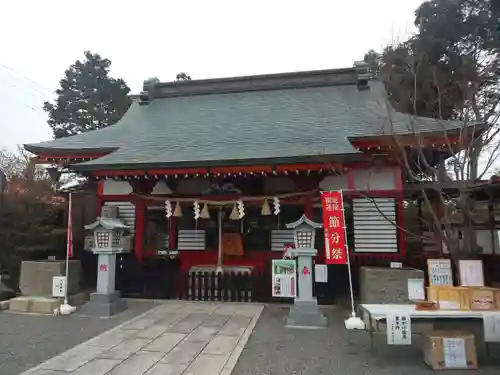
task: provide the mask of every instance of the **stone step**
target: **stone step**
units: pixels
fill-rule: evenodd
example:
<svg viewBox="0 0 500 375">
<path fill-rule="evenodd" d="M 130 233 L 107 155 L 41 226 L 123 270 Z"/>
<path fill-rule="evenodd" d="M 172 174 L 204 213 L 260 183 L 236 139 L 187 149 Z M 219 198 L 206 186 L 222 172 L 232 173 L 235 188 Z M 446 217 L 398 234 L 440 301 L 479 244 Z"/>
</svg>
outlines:
<svg viewBox="0 0 500 375">
<path fill-rule="evenodd" d="M 11 299 L 9 305 L 9 311 L 14 312 L 34 313 L 43 314 L 53 314 L 54 310 L 62 304 L 62 299 L 54 298 L 31 296 L 22 296 Z M 68 297 L 68 303 L 73 306 L 81 305 L 89 299 L 89 292 L 81 292 Z"/>
</svg>

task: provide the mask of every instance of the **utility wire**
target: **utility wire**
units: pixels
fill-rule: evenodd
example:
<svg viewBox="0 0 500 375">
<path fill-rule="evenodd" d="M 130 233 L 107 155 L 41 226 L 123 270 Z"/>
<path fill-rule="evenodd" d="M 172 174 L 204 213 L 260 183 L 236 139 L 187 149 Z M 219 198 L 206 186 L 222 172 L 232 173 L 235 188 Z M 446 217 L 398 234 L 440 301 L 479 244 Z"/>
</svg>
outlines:
<svg viewBox="0 0 500 375">
<path fill-rule="evenodd" d="M 26 76 L 14 69 L 0 62 L 0 67 L 3 67 L 4 69 L 9 71 L 22 78 L 27 81 L 32 83 L 40 89 L 33 88 L 34 90 L 39 92 L 42 94 L 50 96 L 53 95 L 53 90 L 49 89 L 43 85 L 36 81 Z"/>
<path fill-rule="evenodd" d="M 47 100 L 51 99 L 52 94 L 52 90 L 48 89 L 43 85 L 1 62 L 0 63 L 0 67 L 14 74 L 9 76 L 14 77 L 21 78 L 26 82 L 32 83 L 29 86 L 21 83 L 21 85 L 11 82 L 7 80 L 0 81 L 0 82 L 8 85 L 19 90 L 20 92 L 24 93 L 29 92 L 34 97 L 40 98 L 40 95 Z M 42 114 L 45 112 L 40 108 L 36 108 L 23 96 L 21 101 L 21 97 L 16 97 L 16 102 L 25 105 L 32 110 L 37 113 Z"/>
<path fill-rule="evenodd" d="M 30 109 L 37 113 L 43 113 L 42 107 L 36 109 L 33 105 L 33 100 L 28 100 L 27 96 L 15 95 L 15 102 L 19 104 L 27 106 Z M 34 99 L 36 98 L 40 98 L 40 93 L 27 87 L 21 87 L 11 82 L 3 80 L 5 81 L 0 81 L 1 84 L 6 84 L 18 90 L 23 93 L 31 91 L 30 95 L 36 93 L 36 96 L 30 96 Z M 5 95 L 8 100 L 13 98 L 13 96 L 9 96 Z M 48 99 L 45 94 L 44 96 L 47 100 Z"/>
</svg>

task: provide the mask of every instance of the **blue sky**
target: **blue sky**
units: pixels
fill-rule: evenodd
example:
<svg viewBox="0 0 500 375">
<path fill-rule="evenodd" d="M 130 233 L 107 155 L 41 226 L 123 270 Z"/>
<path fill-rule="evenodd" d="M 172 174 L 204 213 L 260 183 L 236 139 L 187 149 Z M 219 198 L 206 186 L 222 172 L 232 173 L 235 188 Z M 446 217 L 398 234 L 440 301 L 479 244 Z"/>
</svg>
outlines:
<svg viewBox="0 0 500 375">
<path fill-rule="evenodd" d="M 66 68 L 77 59 L 82 58 L 84 50 L 92 50 L 112 60 L 112 76 L 124 78 L 135 93 L 139 91 L 144 79 L 155 76 L 164 81 L 172 80 L 181 71 L 188 73 L 193 79 L 331 68 L 349 67 L 370 48 L 379 49 L 404 38 L 413 31 L 412 24 L 414 12 L 421 0 L 361 0 L 348 2 L 336 0 L 285 1 L 281 0 L 225 1 L 183 0 L 127 2 L 114 0 L 89 0 L 82 2 L 55 0 L 18 0 L 2 3 L 0 17 L 0 147 L 14 149 L 17 144 L 49 140 L 52 135 L 42 108 L 43 102 L 51 99 Z"/>
</svg>

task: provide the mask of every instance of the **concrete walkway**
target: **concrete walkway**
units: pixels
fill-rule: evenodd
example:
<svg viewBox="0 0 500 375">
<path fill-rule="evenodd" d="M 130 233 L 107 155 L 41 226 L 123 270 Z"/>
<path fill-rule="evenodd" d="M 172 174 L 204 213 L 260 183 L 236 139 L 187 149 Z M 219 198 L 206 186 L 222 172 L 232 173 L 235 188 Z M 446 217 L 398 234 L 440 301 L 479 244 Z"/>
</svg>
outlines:
<svg viewBox="0 0 500 375">
<path fill-rule="evenodd" d="M 169 301 L 128 322 L 71 349 L 21 374 L 22 375 L 182 375 L 230 375 L 263 309 L 263 305 L 253 304 Z M 64 317 L 54 317 L 54 319 L 64 319 Z"/>
</svg>

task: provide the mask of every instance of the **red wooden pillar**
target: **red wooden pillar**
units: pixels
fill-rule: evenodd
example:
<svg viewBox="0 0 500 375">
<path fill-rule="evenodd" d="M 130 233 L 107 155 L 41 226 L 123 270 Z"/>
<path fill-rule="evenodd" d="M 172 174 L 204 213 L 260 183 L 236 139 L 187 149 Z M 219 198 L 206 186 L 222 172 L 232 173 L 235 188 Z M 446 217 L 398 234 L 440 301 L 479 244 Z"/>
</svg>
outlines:
<svg viewBox="0 0 500 375">
<path fill-rule="evenodd" d="M 136 227 L 135 236 L 134 253 L 137 260 L 141 263 L 143 256 L 143 243 L 145 219 L 145 214 L 146 206 L 144 201 L 138 198 L 135 202 L 135 206 L 136 210 L 135 215 L 135 223 Z"/>
<path fill-rule="evenodd" d="M 305 200 L 303 208 L 304 212 L 304 214 L 308 219 L 313 220 L 313 203 L 311 197 L 308 196 Z"/>
<path fill-rule="evenodd" d="M 177 233 L 177 222 L 176 218 L 172 216 L 169 220 L 169 250 L 174 250 L 176 249 Z"/>
<path fill-rule="evenodd" d="M 96 216 L 100 216 L 101 214 L 102 207 L 104 203 L 103 194 L 103 190 L 104 186 L 103 185 L 103 181 L 98 181 L 97 184 L 97 199 L 96 212 Z"/>
</svg>

